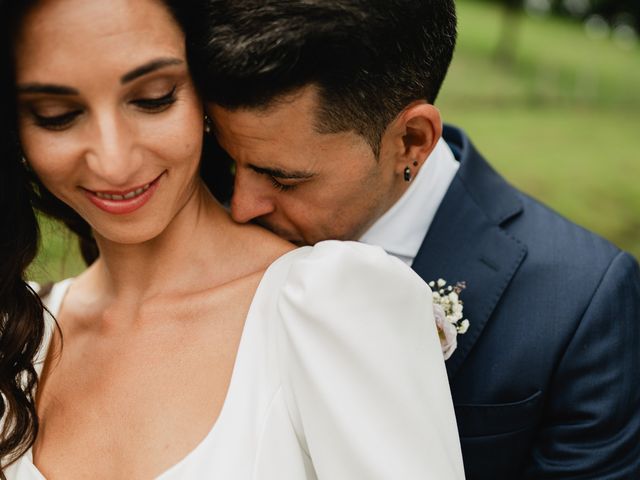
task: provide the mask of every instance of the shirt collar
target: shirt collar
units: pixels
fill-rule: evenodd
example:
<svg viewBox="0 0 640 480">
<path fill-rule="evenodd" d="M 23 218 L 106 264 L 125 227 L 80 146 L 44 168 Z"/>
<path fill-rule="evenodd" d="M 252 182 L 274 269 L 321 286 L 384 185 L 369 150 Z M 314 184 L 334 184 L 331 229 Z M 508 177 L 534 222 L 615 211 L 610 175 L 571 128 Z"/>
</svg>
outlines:
<svg viewBox="0 0 640 480">
<path fill-rule="evenodd" d="M 381 246 L 384 250 L 411 265 L 424 239 L 443 198 L 458 169 L 459 165 L 450 149 L 444 140 L 440 138 L 435 147 L 420 169 L 409 187 L 396 203 L 371 226 L 359 240 L 364 243 Z"/>
</svg>

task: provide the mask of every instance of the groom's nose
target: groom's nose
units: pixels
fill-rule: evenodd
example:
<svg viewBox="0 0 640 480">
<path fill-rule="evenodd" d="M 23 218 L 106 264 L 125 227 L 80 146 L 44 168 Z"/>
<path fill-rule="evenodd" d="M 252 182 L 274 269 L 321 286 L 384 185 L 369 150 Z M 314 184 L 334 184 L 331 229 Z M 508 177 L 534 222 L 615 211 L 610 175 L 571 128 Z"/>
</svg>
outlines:
<svg viewBox="0 0 640 480">
<path fill-rule="evenodd" d="M 245 172 L 237 171 L 234 183 L 234 190 L 231 202 L 231 215 L 234 220 L 239 223 L 246 223 L 250 221 L 273 212 L 275 208 L 275 203 L 270 190 L 272 187 L 268 182 L 264 182 L 263 176 L 259 176 L 252 172 Z"/>
</svg>

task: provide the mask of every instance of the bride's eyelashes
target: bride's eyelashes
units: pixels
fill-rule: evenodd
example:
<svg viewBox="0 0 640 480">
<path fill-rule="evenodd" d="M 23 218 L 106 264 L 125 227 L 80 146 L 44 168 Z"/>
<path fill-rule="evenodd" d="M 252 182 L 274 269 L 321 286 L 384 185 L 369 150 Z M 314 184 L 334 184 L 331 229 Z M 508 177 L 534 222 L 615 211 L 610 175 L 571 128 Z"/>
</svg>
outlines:
<svg viewBox="0 0 640 480">
<path fill-rule="evenodd" d="M 41 115 L 32 110 L 31 113 L 37 126 L 50 130 L 63 130 L 71 125 L 76 118 L 83 112 L 78 109 L 58 115 L 49 116 Z"/>
<path fill-rule="evenodd" d="M 158 113 L 165 110 L 176 101 L 176 85 L 173 85 L 170 91 L 163 95 L 158 97 L 146 98 L 141 98 L 132 100 L 131 103 L 143 110 L 153 113 Z"/>
<path fill-rule="evenodd" d="M 84 113 L 84 109 L 76 109 L 56 115 L 42 115 L 35 109 L 31 107 L 30 111 L 36 125 L 49 130 L 58 131 L 71 127 L 77 118 Z M 176 91 L 177 85 L 173 85 L 168 92 L 159 96 L 155 96 L 135 98 L 129 101 L 130 104 L 147 113 L 159 113 L 164 111 L 170 107 L 176 100 Z"/>
</svg>

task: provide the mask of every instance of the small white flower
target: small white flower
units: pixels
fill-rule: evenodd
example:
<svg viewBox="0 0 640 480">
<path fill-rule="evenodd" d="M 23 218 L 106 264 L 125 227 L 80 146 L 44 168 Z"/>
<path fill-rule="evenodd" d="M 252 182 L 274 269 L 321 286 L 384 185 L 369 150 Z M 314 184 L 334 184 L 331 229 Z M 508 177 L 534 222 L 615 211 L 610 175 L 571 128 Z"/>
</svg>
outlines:
<svg viewBox="0 0 640 480">
<path fill-rule="evenodd" d="M 456 292 L 452 292 L 448 294 L 448 296 L 449 300 L 453 303 L 457 303 L 458 301 L 458 295 Z"/>
<path fill-rule="evenodd" d="M 437 280 L 437 285 L 438 287 L 442 287 L 446 285 L 446 281 L 443 279 L 441 278 Z"/>
<path fill-rule="evenodd" d="M 460 324 L 460 325 L 457 330 L 459 334 L 463 334 L 467 332 L 468 329 L 470 324 L 468 320 L 466 319 L 464 319 Z"/>
</svg>

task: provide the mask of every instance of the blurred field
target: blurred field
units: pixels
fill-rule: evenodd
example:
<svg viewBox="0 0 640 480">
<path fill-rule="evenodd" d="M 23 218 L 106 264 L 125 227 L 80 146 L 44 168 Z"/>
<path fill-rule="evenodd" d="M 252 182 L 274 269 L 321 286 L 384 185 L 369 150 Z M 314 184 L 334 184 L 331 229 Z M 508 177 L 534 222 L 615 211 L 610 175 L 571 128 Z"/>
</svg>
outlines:
<svg viewBox="0 0 640 480">
<path fill-rule="evenodd" d="M 458 0 L 460 38 L 456 54 L 438 103 L 446 122 L 462 127 L 495 168 L 517 186 L 583 226 L 593 230 L 640 258 L 640 100 L 640 47 L 623 48 L 608 38 L 589 38 L 580 24 L 558 19 L 523 16 L 515 45 L 516 57 L 511 66 L 495 62 L 494 54 L 502 23 L 502 11 L 495 5 Z M 82 268 L 74 241 L 69 241 L 62 228 L 45 221 L 42 253 L 32 268 L 30 277 L 40 281 L 58 279 L 76 274 Z"/>
<path fill-rule="evenodd" d="M 45 218 L 40 218 L 41 238 L 40 254 L 29 268 L 28 277 L 33 280 L 43 283 L 59 280 L 76 275 L 84 269 L 84 264 L 81 259 L 76 238 L 61 224 Z"/>
<path fill-rule="evenodd" d="M 438 103 L 445 121 L 462 127 L 493 166 L 518 187 L 546 203 L 570 219 L 600 234 L 640 258 L 640 45 L 630 49 L 623 48 L 608 38 L 590 39 L 581 24 L 559 19 L 523 16 L 516 44 L 516 61 L 510 66 L 498 64 L 493 58 L 502 23 L 502 11 L 498 6 L 468 1 L 458 1 L 460 35 L 457 51 Z"/>
</svg>

